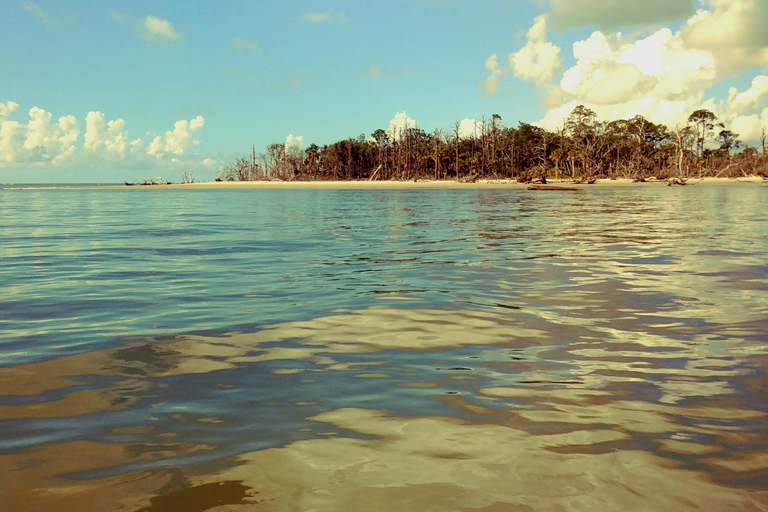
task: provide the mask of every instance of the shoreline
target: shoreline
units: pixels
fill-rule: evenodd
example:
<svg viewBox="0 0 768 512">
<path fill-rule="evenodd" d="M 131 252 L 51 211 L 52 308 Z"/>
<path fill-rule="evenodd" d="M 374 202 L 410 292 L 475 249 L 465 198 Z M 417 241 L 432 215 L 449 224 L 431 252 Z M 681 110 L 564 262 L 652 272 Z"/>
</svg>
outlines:
<svg viewBox="0 0 768 512">
<path fill-rule="evenodd" d="M 521 183 L 508 179 L 481 179 L 474 182 L 460 182 L 452 180 L 386 181 L 267 181 L 200 182 L 181 184 L 180 183 L 160 185 L 106 185 L 98 188 L 145 189 L 307 189 L 453 189 L 476 188 L 504 188 L 527 189 L 532 183 Z M 601 179 L 591 184 L 583 184 L 575 183 L 571 180 L 548 180 L 546 185 L 565 186 L 581 189 L 612 187 L 668 186 L 667 180 L 651 180 L 644 182 L 634 182 L 629 179 Z M 739 184 L 768 184 L 768 180 L 758 177 L 732 178 L 690 178 L 684 186 Z"/>
<path fill-rule="evenodd" d="M 352 181 L 251 181 L 178 183 L 150 185 L 115 183 L 1 183 L 0 189 L 31 188 L 66 188 L 124 190 L 140 189 L 145 190 L 172 189 L 176 190 L 217 189 L 225 190 L 246 189 L 378 189 L 382 190 L 411 189 L 487 189 L 500 188 L 525 190 L 532 186 L 539 187 L 543 189 L 560 187 L 579 190 L 583 189 L 613 187 L 625 188 L 629 187 L 668 186 L 669 181 L 652 179 L 645 182 L 635 182 L 629 179 L 600 179 L 593 183 L 574 183 L 571 179 L 550 180 L 544 185 L 533 183 L 522 183 L 509 179 L 480 179 L 475 182 L 458 182 L 454 180 L 384 181 L 370 181 L 366 180 Z M 684 186 L 759 185 L 768 185 L 768 180 L 757 176 L 737 178 L 689 178 Z M 678 183 L 673 187 L 681 187 Z"/>
</svg>

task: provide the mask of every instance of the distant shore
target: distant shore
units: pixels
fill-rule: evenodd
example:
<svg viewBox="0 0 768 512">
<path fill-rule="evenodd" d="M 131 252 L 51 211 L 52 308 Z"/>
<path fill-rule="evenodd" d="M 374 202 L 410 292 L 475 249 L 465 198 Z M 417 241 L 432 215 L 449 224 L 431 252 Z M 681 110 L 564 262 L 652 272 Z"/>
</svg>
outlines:
<svg viewBox="0 0 768 512">
<path fill-rule="evenodd" d="M 222 181 L 200 182 L 181 184 L 115 186 L 117 188 L 154 189 L 308 189 L 426 189 L 434 188 L 446 189 L 480 188 L 507 188 L 526 189 L 531 185 L 507 179 L 480 179 L 475 182 L 460 182 L 453 180 L 385 181 L 370 181 L 366 180 L 354 181 Z M 587 189 L 595 187 L 624 187 L 665 186 L 669 184 L 666 180 L 650 180 L 643 182 L 634 182 L 628 179 L 601 179 L 591 184 L 573 182 L 569 180 L 548 180 L 547 184 Z M 768 184 L 768 180 L 758 177 L 728 178 L 708 178 L 691 178 L 686 181 L 686 186 L 700 185 L 747 184 Z"/>
</svg>

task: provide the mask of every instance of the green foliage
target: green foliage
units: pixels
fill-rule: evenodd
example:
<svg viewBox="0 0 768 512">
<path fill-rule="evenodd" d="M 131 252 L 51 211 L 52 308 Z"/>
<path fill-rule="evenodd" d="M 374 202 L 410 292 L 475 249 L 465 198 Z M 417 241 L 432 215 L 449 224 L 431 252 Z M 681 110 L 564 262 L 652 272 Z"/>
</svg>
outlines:
<svg viewBox="0 0 768 512">
<path fill-rule="evenodd" d="M 409 128 L 391 138 L 384 129 L 376 129 L 368 139 L 363 134 L 320 147 L 313 143 L 303 152 L 280 143 L 271 144 L 260 157 L 243 158 L 222 167 L 217 174 L 217 179 L 228 180 L 278 179 L 283 180 L 387 180 L 446 179 L 472 181 L 481 178 L 511 178 L 522 180 L 557 178 L 571 178 L 578 181 L 590 181 L 600 177 L 642 180 L 650 176 L 684 178 L 694 175 L 723 175 L 768 172 L 768 160 L 750 147 L 736 155 L 741 145 L 737 134 L 723 128 L 715 138 L 716 115 L 705 109 L 696 110 L 689 116 L 687 125 L 672 130 L 661 124 L 656 124 L 639 115 L 629 119 L 604 122 L 589 108 L 579 104 L 568 116 L 562 129 L 553 133 L 538 126 L 520 122 L 517 128 L 505 127 L 497 113 L 477 125 L 483 128 L 473 136 L 462 135 L 458 121 L 450 130 L 427 133 L 417 128 Z"/>
</svg>

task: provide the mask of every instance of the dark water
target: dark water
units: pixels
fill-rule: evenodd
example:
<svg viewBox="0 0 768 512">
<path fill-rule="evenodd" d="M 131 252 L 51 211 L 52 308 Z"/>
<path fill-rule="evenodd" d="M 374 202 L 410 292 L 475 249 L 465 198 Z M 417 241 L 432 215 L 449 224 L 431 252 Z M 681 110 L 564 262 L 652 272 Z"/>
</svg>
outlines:
<svg viewBox="0 0 768 512">
<path fill-rule="evenodd" d="M 409 190 L 161 190 L 5 187 L 0 197 L 0 511 L 403 510 L 768 510 L 768 188 L 758 185 L 598 188 L 575 192 L 540 192 L 506 188 Z"/>
</svg>

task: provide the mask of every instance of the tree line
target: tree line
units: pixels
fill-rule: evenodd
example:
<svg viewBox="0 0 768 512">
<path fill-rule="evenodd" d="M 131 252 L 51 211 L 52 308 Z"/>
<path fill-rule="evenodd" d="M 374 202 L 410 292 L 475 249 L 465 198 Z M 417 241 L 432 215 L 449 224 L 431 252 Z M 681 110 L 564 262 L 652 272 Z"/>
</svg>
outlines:
<svg viewBox="0 0 768 512">
<path fill-rule="evenodd" d="M 737 134 L 725 128 L 710 110 L 700 109 L 692 112 L 683 126 L 670 127 L 652 122 L 639 115 L 627 120 L 600 121 L 592 110 L 580 104 L 570 114 L 561 128 L 553 132 L 521 121 L 517 127 L 505 127 L 497 114 L 476 124 L 477 130 L 470 135 L 462 133 L 460 121 L 449 130 L 437 130 L 428 133 L 418 128 L 408 128 L 397 131 L 376 130 L 368 139 L 363 135 L 320 147 L 313 143 L 304 150 L 280 143 L 269 144 L 264 153 L 252 153 L 220 168 L 216 175 L 216 181 L 295 180 L 414 180 L 423 179 L 473 181 L 480 179 L 513 179 L 523 182 L 552 179 L 571 179 L 578 182 L 587 182 L 602 178 L 625 178 L 641 181 L 649 178 L 685 180 L 692 177 L 738 177 L 752 175 L 768 176 L 768 158 L 766 154 L 766 128 L 762 128 L 760 149 L 743 145 Z"/>
</svg>

